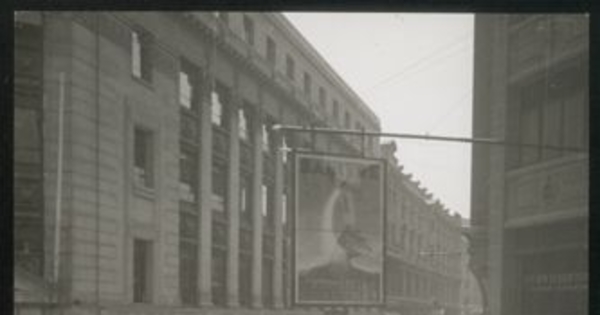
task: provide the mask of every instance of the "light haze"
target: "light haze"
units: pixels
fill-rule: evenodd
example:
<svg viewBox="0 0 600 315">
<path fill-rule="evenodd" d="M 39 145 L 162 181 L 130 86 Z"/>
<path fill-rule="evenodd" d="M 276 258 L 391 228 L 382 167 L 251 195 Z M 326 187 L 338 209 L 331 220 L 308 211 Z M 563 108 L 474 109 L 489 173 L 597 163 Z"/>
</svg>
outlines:
<svg viewBox="0 0 600 315">
<path fill-rule="evenodd" d="M 474 14 L 336 13 L 284 13 L 323 57 L 380 118 L 383 131 L 390 132 L 468 137 L 472 135 L 471 129 Z M 469 217 L 470 207 L 470 180 L 471 148 L 469 144 L 405 139 L 395 139 L 398 146 L 397 156 L 406 173 L 412 173 L 414 178 L 453 212 L 458 212 L 464 217 Z"/>
</svg>

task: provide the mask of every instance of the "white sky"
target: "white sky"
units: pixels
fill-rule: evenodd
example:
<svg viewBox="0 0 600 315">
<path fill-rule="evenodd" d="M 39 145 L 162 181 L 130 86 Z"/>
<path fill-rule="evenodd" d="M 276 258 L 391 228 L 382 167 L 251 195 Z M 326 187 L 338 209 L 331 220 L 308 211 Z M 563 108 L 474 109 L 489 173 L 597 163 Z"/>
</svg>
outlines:
<svg viewBox="0 0 600 315">
<path fill-rule="evenodd" d="M 471 126 L 473 54 L 473 29 L 474 15 L 468 14 L 333 13 L 284 13 L 290 20 L 334 69 L 380 118 L 383 131 L 390 132 L 471 137 Z M 469 144 L 403 139 L 397 139 L 398 150 L 397 156 L 406 173 L 410 173 L 437 198 L 453 212 L 458 212 L 464 217 L 470 217 L 470 175 L 471 149 Z"/>
</svg>

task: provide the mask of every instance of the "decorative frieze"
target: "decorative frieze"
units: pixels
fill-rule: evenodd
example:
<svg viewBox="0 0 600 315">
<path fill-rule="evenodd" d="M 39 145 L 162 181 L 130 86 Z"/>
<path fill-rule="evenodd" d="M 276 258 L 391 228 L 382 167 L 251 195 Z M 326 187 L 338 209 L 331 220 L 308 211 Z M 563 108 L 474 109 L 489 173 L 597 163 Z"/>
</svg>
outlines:
<svg viewBox="0 0 600 315">
<path fill-rule="evenodd" d="M 541 168 L 536 168 L 528 171 L 509 174 L 507 186 L 508 190 L 508 196 L 507 219 L 523 218 L 532 215 L 569 211 L 585 207 L 587 200 L 588 183 L 587 172 L 587 167 L 588 159 L 581 159 L 571 160 L 559 165 L 554 164 Z"/>
</svg>

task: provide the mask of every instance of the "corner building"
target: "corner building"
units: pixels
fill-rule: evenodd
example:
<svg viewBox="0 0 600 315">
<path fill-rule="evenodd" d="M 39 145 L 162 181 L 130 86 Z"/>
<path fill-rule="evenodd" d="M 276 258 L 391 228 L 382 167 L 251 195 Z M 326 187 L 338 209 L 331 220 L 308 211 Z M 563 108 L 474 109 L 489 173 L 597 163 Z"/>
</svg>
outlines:
<svg viewBox="0 0 600 315">
<path fill-rule="evenodd" d="M 61 311 L 65 314 L 210 314 L 217 312 L 306 313 L 315 311 L 290 309 L 290 235 L 288 231 L 286 208 L 288 189 L 284 152 L 278 149 L 284 140 L 271 133 L 273 123 L 379 131 L 379 120 L 280 13 L 177 12 L 97 12 L 17 12 L 15 20 L 15 314 Z M 356 137 L 300 135 L 285 137 L 286 146 L 357 155 L 379 156 L 377 141 Z M 61 209 L 59 260 L 55 256 L 56 209 Z M 58 266 L 58 282 L 54 277 L 54 266 Z"/>
<path fill-rule="evenodd" d="M 537 145 L 533 147 L 477 145 L 473 146 L 471 230 L 472 269 L 484 289 L 484 304 L 489 315 L 587 314 L 589 272 L 588 259 L 589 121 L 589 18 L 585 15 L 508 15 L 482 14 L 475 17 L 475 53 L 473 131 L 474 137 L 504 139 L 513 142 Z"/>
</svg>

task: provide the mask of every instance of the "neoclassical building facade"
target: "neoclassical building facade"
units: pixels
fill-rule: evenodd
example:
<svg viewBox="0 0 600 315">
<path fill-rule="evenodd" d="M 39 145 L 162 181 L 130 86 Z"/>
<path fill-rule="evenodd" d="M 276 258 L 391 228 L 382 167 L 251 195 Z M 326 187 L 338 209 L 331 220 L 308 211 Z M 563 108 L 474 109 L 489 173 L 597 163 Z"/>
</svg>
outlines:
<svg viewBox="0 0 600 315">
<path fill-rule="evenodd" d="M 288 208 L 291 190 L 287 167 L 287 147 L 371 157 L 382 156 L 378 138 L 274 133 L 271 126 L 279 124 L 374 131 L 380 131 L 380 121 L 281 13 L 241 12 L 19 12 L 15 14 L 15 125 L 14 194 L 15 313 L 116 314 L 319 313 L 323 310 L 291 307 L 291 236 Z M 432 259 L 430 268 L 442 268 L 443 291 L 436 293 L 440 301 L 450 305 L 454 283 L 451 264 Z M 436 236 L 436 241 L 450 240 L 454 219 L 442 211 L 413 210 L 413 220 L 423 212 L 436 217 L 445 232 Z M 419 264 L 418 249 L 411 250 L 412 264 Z M 425 285 L 419 280 L 410 280 L 412 290 Z M 375 313 L 376 309 L 353 309 L 353 313 Z M 432 270 L 428 275 L 431 287 L 437 278 Z M 411 301 L 388 299 L 397 305 Z M 417 191 L 416 202 L 424 203 Z"/>
</svg>

